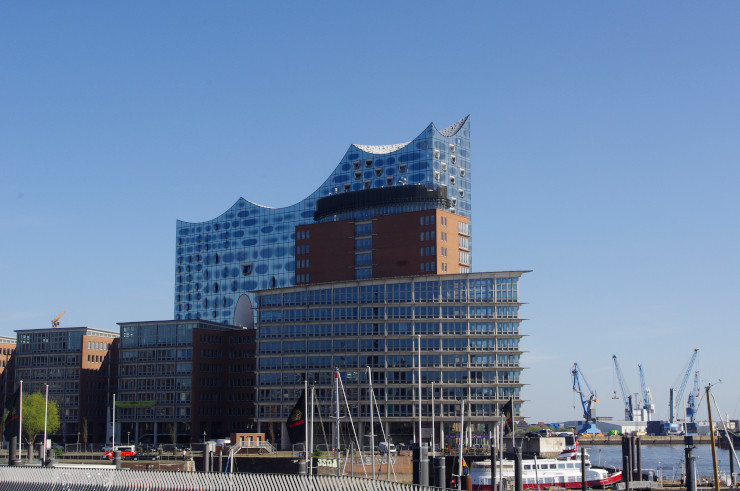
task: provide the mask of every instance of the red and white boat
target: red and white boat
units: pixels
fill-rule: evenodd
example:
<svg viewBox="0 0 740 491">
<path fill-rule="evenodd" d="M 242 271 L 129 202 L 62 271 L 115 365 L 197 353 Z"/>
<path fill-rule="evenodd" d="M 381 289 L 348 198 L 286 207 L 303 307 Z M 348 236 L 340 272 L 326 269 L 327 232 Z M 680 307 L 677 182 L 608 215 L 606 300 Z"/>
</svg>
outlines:
<svg viewBox="0 0 740 491">
<path fill-rule="evenodd" d="M 573 488 L 578 488 L 582 486 L 581 475 L 581 461 L 574 459 L 565 460 L 557 459 L 523 459 L 522 464 L 522 483 L 524 489 L 544 489 L 552 487 Z M 621 481 L 622 471 L 611 471 L 598 467 L 592 467 L 586 455 L 585 468 L 586 486 L 592 488 L 604 488 Z M 491 468 L 491 460 L 483 460 L 472 463 L 471 472 L 474 491 L 492 491 Z M 514 461 L 505 460 L 501 463 L 502 469 L 496 462 L 496 470 L 497 482 L 501 473 L 505 483 L 514 481 Z"/>
</svg>

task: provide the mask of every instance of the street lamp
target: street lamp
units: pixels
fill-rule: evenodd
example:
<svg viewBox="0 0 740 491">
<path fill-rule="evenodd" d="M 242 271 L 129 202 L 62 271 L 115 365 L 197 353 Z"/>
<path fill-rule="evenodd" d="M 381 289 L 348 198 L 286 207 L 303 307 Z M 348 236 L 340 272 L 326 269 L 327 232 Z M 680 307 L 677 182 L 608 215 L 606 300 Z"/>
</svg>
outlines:
<svg viewBox="0 0 740 491">
<path fill-rule="evenodd" d="M 130 445 L 130 431 L 127 431 L 127 445 Z"/>
<path fill-rule="evenodd" d="M 203 442 L 205 445 L 206 439 L 206 432 L 204 429 L 203 434 Z"/>
</svg>

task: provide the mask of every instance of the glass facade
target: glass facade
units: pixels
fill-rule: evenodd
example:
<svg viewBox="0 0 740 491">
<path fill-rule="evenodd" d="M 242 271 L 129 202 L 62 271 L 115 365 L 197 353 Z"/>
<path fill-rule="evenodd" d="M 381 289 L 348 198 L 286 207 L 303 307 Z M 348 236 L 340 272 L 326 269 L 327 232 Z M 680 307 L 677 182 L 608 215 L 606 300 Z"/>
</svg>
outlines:
<svg viewBox="0 0 740 491">
<path fill-rule="evenodd" d="M 459 400 L 469 400 L 467 416 L 473 424 L 490 424 L 500 413 L 500 408 L 512 397 L 517 415 L 521 404 L 520 330 L 518 282 L 524 271 L 379 279 L 304 286 L 257 293 L 259 313 L 258 328 L 257 418 L 263 428 L 284 422 L 303 388 L 304 379 L 317 389 L 316 421 L 333 417 L 332 388 L 334 368 L 338 368 L 347 400 L 347 407 L 342 399 L 341 416 L 346 416 L 348 406 L 354 422 L 369 422 L 368 366 L 381 417 L 400 426 L 395 441 L 407 441 L 414 436 L 402 432 L 409 419 L 418 417 L 418 386 L 420 373 L 422 388 L 422 418 L 429 423 L 433 404 L 436 420 L 449 425 L 459 420 Z"/>
<path fill-rule="evenodd" d="M 251 327 L 254 313 L 254 291 L 295 286 L 295 226 L 314 222 L 317 200 L 324 197 L 361 190 L 417 185 L 440 192 L 448 197 L 446 201 L 370 207 L 320 219 L 324 221 L 349 218 L 362 219 L 374 216 L 417 211 L 426 207 L 442 209 L 471 218 L 469 119 L 465 118 L 449 127 L 439 131 L 432 123 L 415 139 L 405 144 L 381 146 L 351 145 L 335 169 L 321 186 L 304 200 L 286 208 L 270 208 L 258 205 L 241 198 L 227 211 L 215 219 L 199 223 L 177 221 L 174 316 L 176 320 L 200 319 L 221 323 Z"/>
</svg>

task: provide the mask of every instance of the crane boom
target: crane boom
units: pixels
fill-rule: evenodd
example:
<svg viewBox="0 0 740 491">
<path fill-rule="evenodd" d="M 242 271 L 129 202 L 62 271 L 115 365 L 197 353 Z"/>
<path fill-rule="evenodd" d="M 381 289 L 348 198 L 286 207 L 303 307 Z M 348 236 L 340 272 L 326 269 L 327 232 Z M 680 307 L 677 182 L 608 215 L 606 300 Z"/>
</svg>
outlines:
<svg viewBox="0 0 740 491">
<path fill-rule="evenodd" d="M 655 407 L 653 401 L 652 395 L 649 387 L 647 387 L 646 383 L 642 364 L 638 365 L 640 376 L 642 393 L 643 397 L 643 404 L 642 408 L 645 412 L 645 420 L 650 422 L 652 414 L 655 412 Z"/>
<path fill-rule="evenodd" d="M 573 391 L 578 393 L 583 410 L 585 424 L 578 433 L 601 433 L 595 424 L 595 409 L 592 405 L 598 401 L 597 394 L 592 390 L 578 364 L 575 362 L 571 371 L 573 382 Z M 588 391 L 587 395 L 581 382 Z"/>
<path fill-rule="evenodd" d="M 699 371 L 696 371 L 695 374 L 693 387 L 690 393 L 689 393 L 686 411 L 686 415 L 690 422 L 693 423 L 695 422 L 696 414 L 698 410 L 701 400 L 702 394 L 699 385 Z"/>
<path fill-rule="evenodd" d="M 55 328 L 59 326 L 59 319 L 63 316 L 66 311 L 66 309 L 65 309 L 51 321 L 52 327 Z"/>
<path fill-rule="evenodd" d="M 675 388 L 675 383 L 671 389 L 670 416 L 670 423 L 675 423 L 679 407 L 689 378 L 694 364 L 698 355 L 699 349 L 697 346 L 692 354 L 683 372 L 683 377 L 680 385 L 678 389 Z"/>
<path fill-rule="evenodd" d="M 634 421 L 634 411 L 632 402 L 632 398 L 629 390 L 627 387 L 620 367 L 616 355 L 612 355 L 616 373 L 625 407 L 625 419 L 629 421 Z"/>
</svg>

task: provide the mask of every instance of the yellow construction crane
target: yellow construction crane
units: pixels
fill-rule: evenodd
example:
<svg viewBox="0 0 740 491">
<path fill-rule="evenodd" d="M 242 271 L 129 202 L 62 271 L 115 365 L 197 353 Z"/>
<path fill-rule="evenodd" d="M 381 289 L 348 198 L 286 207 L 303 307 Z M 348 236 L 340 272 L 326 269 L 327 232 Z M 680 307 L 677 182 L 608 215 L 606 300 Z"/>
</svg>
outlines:
<svg viewBox="0 0 740 491">
<path fill-rule="evenodd" d="M 63 316 L 66 311 L 67 310 L 63 310 L 62 312 L 51 321 L 52 327 L 55 328 L 59 326 L 59 319 Z"/>
</svg>

